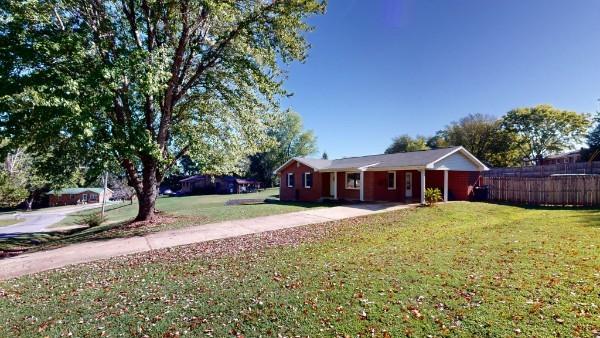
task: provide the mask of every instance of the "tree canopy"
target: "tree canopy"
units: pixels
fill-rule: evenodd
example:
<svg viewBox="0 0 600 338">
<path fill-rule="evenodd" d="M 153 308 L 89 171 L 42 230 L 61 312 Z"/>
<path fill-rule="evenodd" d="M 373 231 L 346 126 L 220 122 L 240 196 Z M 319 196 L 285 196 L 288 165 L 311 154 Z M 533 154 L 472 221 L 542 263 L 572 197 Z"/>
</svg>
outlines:
<svg viewBox="0 0 600 338">
<path fill-rule="evenodd" d="M 479 159 L 491 166 L 507 166 L 518 165 L 521 160 L 514 146 L 516 139 L 515 135 L 502 129 L 501 126 L 501 120 L 492 116 L 480 114 L 469 114 L 469 115 L 451 123 L 444 129 L 438 132 L 438 137 L 442 138 L 447 146 L 462 146 Z"/>
<path fill-rule="evenodd" d="M 303 33 L 311 29 L 304 19 L 324 11 L 324 4 L 316 0 L 265 1 L 259 0 L 151 1 L 143 0 L 50 1 L 5 1 L 0 3 L 0 78 L 0 133 L 40 158 L 39 169 L 58 175 L 69 174 L 75 166 L 84 165 L 92 177 L 109 166 L 118 165 L 126 175 L 128 183 L 138 195 L 140 205 L 137 220 L 145 220 L 153 216 L 158 184 L 184 154 L 204 169 L 216 172 L 238 172 L 240 160 L 273 145 L 267 132 L 276 120 L 279 98 L 287 93 L 283 87 L 284 73 L 281 66 L 296 60 L 304 61 L 308 46 Z"/>
<path fill-rule="evenodd" d="M 254 155 L 250 157 L 249 175 L 269 186 L 273 184 L 274 170 L 293 157 L 302 156 L 307 156 L 313 154 L 317 151 L 316 138 L 314 134 L 311 130 L 304 130 L 301 116 L 292 111 L 286 111 L 280 118 L 280 125 L 270 130 L 268 134 L 274 138 L 275 142 L 268 150 Z"/>
<path fill-rule="evenodd" d="M 385 150 L 385 154 L 389 154 L 402 152 L 406 152 L 430 149 L 427 144 L 427 138 L 423 136 L 418 135 L 414 138 L 407 134 L 403 134 L 394 138 L 391 145 Z"/>
<path fill-rule="evenodd" d="M 521 155 L 529 160 L 534 161 L 545 157 L 550 154 L 559 152 L 573 147 L 582 142 L 586 136 L 590 123 L 589 115 L 570 111 L 562 110 L 555 108 L 550 105 L 539 105 L 534 107 L 518 108 L 510 111 L 503 117 L 502 126 L 506 131 L 514 133 L 518 137 L 517 142 Z"/>
</svg>

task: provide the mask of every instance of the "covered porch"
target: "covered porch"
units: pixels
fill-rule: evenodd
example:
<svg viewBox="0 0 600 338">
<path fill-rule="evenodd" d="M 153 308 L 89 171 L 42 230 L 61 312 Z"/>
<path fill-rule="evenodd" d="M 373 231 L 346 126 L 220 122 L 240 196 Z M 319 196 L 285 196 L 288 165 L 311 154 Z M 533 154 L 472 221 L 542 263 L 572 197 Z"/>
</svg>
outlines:
<svg viewBox="0 0 600 338">
<path fill-rule="evenodd" d="M 322 199 L 367 201 L 372 202 L 402 202 L 406 203 L 425 202 L 425 189 L 430 188 L 438 188 L 442 193 L 443 201 L 448 201 L 450 197 L 450 172 L 446 169 L 436 169 L 432 170 L 422 169 L 408 169 L 404 170 L 372 170 L 320 172 L 322 185 Z"/>
</svg>

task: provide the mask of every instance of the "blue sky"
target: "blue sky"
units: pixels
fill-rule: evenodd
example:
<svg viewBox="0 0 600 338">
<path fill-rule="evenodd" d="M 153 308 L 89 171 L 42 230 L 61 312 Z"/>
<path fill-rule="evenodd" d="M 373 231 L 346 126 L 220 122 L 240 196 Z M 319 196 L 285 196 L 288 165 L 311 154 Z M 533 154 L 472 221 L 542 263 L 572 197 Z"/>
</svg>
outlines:
<svg viewBox="0 0 600 338">
<path fill-rule="evenodd" d="M 482 113 L 499 116 L 516 107 L 548 103 L 560 108 L 584 112 L 596 112 L 600 95 L 600 0 L 595 0 L 359 0 L 330 0 L 326 14 L 309 20 L 316 30 L 307 35 L 312 46 L 308 61 L 290 66 L 286 86 L 295 95 L 283 102 L 303 116 L 305 127 L 314 131 L 318 138 L 319 152 L 326 150 L 331 158 L 382 153 L 394 137 L 403 133 L 430 135 L 450 122 L 470 113 Z"/>
</svg>

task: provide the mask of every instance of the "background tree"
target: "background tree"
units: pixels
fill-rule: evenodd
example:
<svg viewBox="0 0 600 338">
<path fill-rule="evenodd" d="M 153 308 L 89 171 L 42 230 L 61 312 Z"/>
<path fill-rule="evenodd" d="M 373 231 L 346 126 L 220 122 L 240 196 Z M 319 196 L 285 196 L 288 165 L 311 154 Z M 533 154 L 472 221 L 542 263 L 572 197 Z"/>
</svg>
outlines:
<svg viewBox="0 0 600 338">
<path fill-rule="evenodd" d="M 326 151 L 324 151 L 321 157 L 321 159 L 327 160 L 328 159 L 328 155 Z"/>
<path fill-rule="evenodd" d="M 428 141 L 426 137 L 418 135 L 414 138 L 407 134 L 405 134 L 394 138 L 391 145 L 385 150 L 385 154 L 397 153 L 402 152 L 406 152 L 430 149 L 427 144 Z"/>
<path fill-rule="evenodd" d="M 521 156 L 533 161 L 546 157 L 550 154 L 559 152 L 575 146 L 583 141 L 590 125 L 590 120 L 588 115 L 570 111 L 556 109 L 550 105 L 539 105 L 534 107 L 513 109 L 503 117 L 502 126 L 505 130 L 516 134 L 518 138 L 518 145 Z"/>
<path fill-rule="evenodd" d="M 516 150 L 514 145 L 516 140 L 516 135 L 501 128 L 501 120 L 492 116 L 480 114 L 470 114 L 465 117 L 451 123 L 443 130 L 437 133 L 437 137 L 442 139 L 447 146 L 462 146 L 483 162 L 489 165 L 499 167 L 518 165 L 521 160 L 519 154 Z"/>
<path fill-rule="evenodd" d="M 443 131 L 438 131 L 436 134 L 428 139 L 426 144 L 428 148 L 435 149 L 444 148 L 449 147 L 449 143 L 447 141 L 444 134 L 443 135 Z"/>
<path fill-rule="evenodd" d="M 30 154 L 23 148 L 19 147 L 11 148 L 9 140 L 0 141 L 0 157 L 4 158 L 4 161 L 0 167 L 0 207 L 9 208 L 14 208 L 25 202 L 26 208 L 30 211 L 35 201 L 40 202 L 39 200 L 44 190 L 46 191 L 49 184 L 49 180 L 38 172 L 33 165 L 34 160 Z M 56 185 L 59 186 L 65 182 L 56 181 Z M 74 174 L 73 177 L 79 177 Z"/>
<path fill-rule="evenodd" d="M 596 161 L 600 160 L 600 113 L 597 113 L 594 119 L 594 126 L 590 132 L 587 136 L 586 140 L 587 142 L 588 148 L 582 149 L 581 153 L 583 161 L 590 161 L 588 160 Z"/>
<path fill-rule="evenodd" d="M 219 0 L 166 2 L 141 0 L 41 1 L 0 1 L 0 81 L 0 133 L 20 146 L 25 145 L 33 156 L 41 160 L 35 164 L 42 170 L 60 175 L 71 172 L 73 167 L 86 166 L 89 175 L 99 175 L 110 162 L 119 164 L 139 199 L 138 221 L 153 217 L 158 185 L 182 156 L 188 154 L 200 166 L 214 172 L 231 172 L 239 170 L 240 160 L 269 146 L 271 141 L 266 132 L 272 125 L 279 98 L 284 94 L 281 66 L 296 60 L 304 60 L 308 46 L 302 34 L 311 28 L 305 22 L 306 17 L 324 11 L 324 4 L 316 0 L 267 1 L 257 0 L 223 1 Z"/>
<path fill-rule="evenodd" d="M 274 145 L 266 151 L 250 156 L 250 161 L 248 175 L 253 178 L 265 183 L 266 187 L 274 185 L 274 178 L 273 171 L 291 158 L 311 155 L 317 151 L 316 140 L 314 133 L 310 130 L 304 130 L 301 116 L 292 111 L 286 111 L 280 118 L 279 127 L 273 128 L 269 131 L 269 135 L 275 139 Z"/>
</svg>

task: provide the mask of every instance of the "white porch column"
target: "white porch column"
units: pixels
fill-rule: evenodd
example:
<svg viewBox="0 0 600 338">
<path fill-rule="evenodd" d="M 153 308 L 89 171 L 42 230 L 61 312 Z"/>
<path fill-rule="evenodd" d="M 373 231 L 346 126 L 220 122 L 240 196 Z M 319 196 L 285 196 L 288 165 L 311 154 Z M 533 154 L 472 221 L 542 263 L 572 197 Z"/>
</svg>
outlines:
<svg viewBox="0 0 600 338">
<path fill-rule="evenodd" d="M 364 172 L 362 169 L 360 172 L 360 201 L 364 201 Z"/>
<path fill-rule="evenodd" d="M 332 175 L 334 175 L 333 178 L 333 182 L 334 186 L 333 188 L 334 196 L 333 196 L 336 201 L 338 199 L 337 188 L 338 184 L 337 183 L 337 172 L 333 172 Z"/>
<path fill-rule="evenodd" d="M 426 177 L 425 173 L 426 173 L 425 169 L 422 169 L 421 172 L 421 177 L 420 181 L 421 189 L 421 204 L 425 204 L 425 191 L 426 187 L 425 178 Z"/>
<path fill-rule="evenodd" d="M 448 170 L 444 170 L 444 177 L 443 194 L 443 200 L 444 202 L 448 202 Z"/>
</svg>

